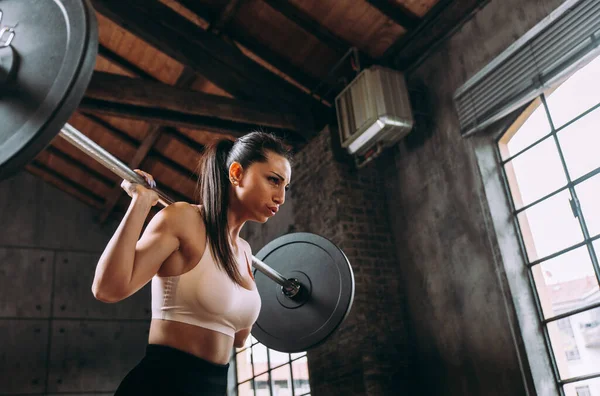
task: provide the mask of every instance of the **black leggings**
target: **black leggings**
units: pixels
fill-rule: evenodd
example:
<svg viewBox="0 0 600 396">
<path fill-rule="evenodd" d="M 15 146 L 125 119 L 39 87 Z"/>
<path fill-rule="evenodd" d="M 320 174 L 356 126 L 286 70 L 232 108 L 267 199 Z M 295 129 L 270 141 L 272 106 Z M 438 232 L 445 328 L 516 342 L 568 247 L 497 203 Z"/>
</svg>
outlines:
<svg viewBox="0 0 600 396">
<path fill-rule="evenodd" d="M 227 376 L 229 364 L 223 365 L 213 363 L 172 347 L 150 344 L 146 347 L 146 355 L 124 378 L 114 396 L 128 396 L 132 395 L 149 396 L 190 396 L 194 395 L 211 396 L 225 396 L 227 389 Z"/>
</svg>

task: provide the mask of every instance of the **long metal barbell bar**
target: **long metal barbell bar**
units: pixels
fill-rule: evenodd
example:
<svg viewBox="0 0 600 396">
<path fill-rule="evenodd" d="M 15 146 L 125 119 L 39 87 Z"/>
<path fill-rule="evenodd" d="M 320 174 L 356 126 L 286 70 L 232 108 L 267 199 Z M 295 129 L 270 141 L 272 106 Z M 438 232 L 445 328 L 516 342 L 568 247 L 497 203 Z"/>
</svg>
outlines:
<svg viewBox="0 0 600 396">
<path fill-rule="evenodd" d="M 158 200 L 164 207 L 171 204 L 175 201 L 163 192 L 156 188 L 151 188 L 146 182 L 144 178 L 132 170 L 117 158 L 69 124 L 65 124 L 59 134 L 63 138 L 118 176 L 126 180 L 140 184 L 156 192 L 159 198 Z M 252 256 L 252 263 L 254 267 L 276 283 L 282 286 L 283 293 L 288 297 L 292 298 L 300 293 L 301 284 L 293 279 L 287 279 L 278 272 L 254 256 Z"/>
</svg>

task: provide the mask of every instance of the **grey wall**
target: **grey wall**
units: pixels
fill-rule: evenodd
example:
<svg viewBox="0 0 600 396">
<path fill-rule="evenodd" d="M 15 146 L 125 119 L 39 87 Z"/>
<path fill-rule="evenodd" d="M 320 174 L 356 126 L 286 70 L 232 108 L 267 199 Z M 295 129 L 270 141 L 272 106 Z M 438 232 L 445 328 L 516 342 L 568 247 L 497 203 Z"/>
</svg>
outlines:
<svg viewBox="0 0 600 396">
<path fill-rule="evenodd" d="M 393 268 L 386 259 L 368 262 L 352 259 L 356 273 L 372 271 L 371 265 L 379 266 L 381 273 L 402 283 L 394 293 L 405 307 L 396 305 L 392 310 L 378 298 L 368 299 L 372 311 L 385 312 L 392 321 L 405 324 L 404 309 L 408 310 L 407 335 L 399 324 L 392 331 L 378 315 L 368 316 L 358 307 L 339 331 L 324 347 L 308 354 L 313 395 L 352 394 L 383 395 L 391 394 L 483 396 L 558 395 L 549 365 L 523 264 L 494 152 L 494 137 L 508 126 L 508 121 L 498 123 L 479 136 L 467 140 L 461 137 L 452 97 L 457 88 L 563 2 L 559 0 L 492 0 L 408 76 L 410 86 L 424 88 L 428 97 L 429 119 L 397 146 L 391 149 L 369 170 L 353 173 L 317 147 L 331 143 L 321 136 L 303 150 L 301 164 L 309 169 L 298 183 L 299 171 L 292 175 L 293 188 L 300 186 L 304 192 L 295 194 L 294 228 L 328 235 L 351 251 L 354 259 L 362 255 L 354 250 L 356 230 L 348 231 L 360 209 L 340 202 L 338 198 L 385 189 L 384 197 L 373 193 L 365 203 L 365 209 L 386 206 L 382 216 L 389 216 L 395 252 L 387 257 L 394 260 Z M 389 358 L 377 353 L 370 356 L 366 344 L 376 351 L 395 337 L 406 340 L 390 349 L 395 366 L 408 375 L 414 375 L 413 382 L 402 379 L 392 389 L 384 377 L 395 371 L 381 368 Z M 392 289 L 367 282 L 356 289 L 364 297 L 375 293 L 392 293 Z M 387 337 L 368 337 L 371 326 L 361 322 L 367 320 L 387 329 Z M 347 179 L 355 180 L 356 174 L 361 181 L 346 188 Z M 263 243 L 260 232 L 255 230 L 252 238 Z M 372 369 L 383 375 L 369 376 Z M 265 233 L 273 232 L 265 225 Z"/>
<path fill-rule="evenodd" d="M 499 172 L 492 149 L 493 139 L 470 140 L 461 138 L 451 95 L 457 88 L 560 4 L 558 0 L 540 1 L 496 0 L 491 2 L 421 65 L 409 78 L 410 84 L 425 86 L 430 97 L 431 125 L 416 131 L 397 147 L 385 170 L 388 200 L 399 259 L 415 343 L 416 364 L 423 395 L 494 395 L 557 394 L 544 349 L 539 340 L 539 324 L 535 315 L 522 315 L 513 302 L 524 294 L 520 308 L 525 309 L 529 292 L 525 281 L 517 288 L 507 280 L 505 265 L 510 263 L 512 281 L 523 275 L 513 268 L 522 263 L 514 242 L 512 256 L 501 254 L 498 237 L 514 241 L 514 230 L 505 201 L 505 193 L 498 182 Z M 532 360 L 524 352 L 523 342 L 525 337 L 535 355 Z M 506 125 L 495 125 L 488 133 L 495 134 Z M 492 182 L 496 190 L 485 189 Z M 530 376 L 530 364 L 537 376 Z M 491 221 L 491 211 L 496 215 L 496 221 Z"/>
<path fill-rule="evenodd" d="M 148 287 L 119 304 L 106 304 L 96 301 L 91 292 L 91 285 L 97 260 L 116 227 L 114 222 L 101 227 L 96 223 L 94 210 L 29 173 L 22 172 L 0 184 L 0 395 L 29 394 L 34 395 L 67 393 L 73 395 L 96 394 L 112 394 L 120 381 L 142 356 L 147 340 L 150 306 Z"/>
</svg>

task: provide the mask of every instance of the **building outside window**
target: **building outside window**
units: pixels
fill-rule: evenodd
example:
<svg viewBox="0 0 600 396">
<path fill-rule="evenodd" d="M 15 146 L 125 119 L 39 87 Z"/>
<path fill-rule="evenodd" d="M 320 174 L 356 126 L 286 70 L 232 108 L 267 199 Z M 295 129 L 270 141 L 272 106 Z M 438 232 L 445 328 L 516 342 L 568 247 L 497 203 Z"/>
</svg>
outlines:
<svg viewBox="0 0 600 396">
<path fill-rule="evenodd" d="M 272 350 L 259 343 L 254 337 L 250 336 L 243 348 L 236 348 L 230 363 L 235 374 L 235 388 L 229 392 L 229 396 L 310 396 L 309 377 L 306 352 L 289 354 Z"/>
<path fill-rule="evenodd" d="M 542 95 L 533 102 L 498 141 L 498 151 L 527 263 L 530 282 L 536 293 L 539 314 L 544 325 L 544 335 L 557 380 L 564 396 L 600 396 L 600 200 L 600 56 L 570 77 L 555 89 Z"/>
</svg>

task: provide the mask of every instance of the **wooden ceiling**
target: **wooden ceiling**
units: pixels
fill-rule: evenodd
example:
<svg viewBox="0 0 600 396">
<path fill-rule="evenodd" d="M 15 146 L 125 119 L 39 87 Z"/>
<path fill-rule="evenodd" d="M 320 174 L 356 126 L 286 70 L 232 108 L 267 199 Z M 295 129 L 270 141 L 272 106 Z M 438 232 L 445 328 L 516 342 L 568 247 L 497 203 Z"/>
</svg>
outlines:
<svg viewBox="0 0 600 396">
<path fill-rule="evenodd" d="M 154 175 L 160 189 L 175 199 L 193 201 L 196 178 L 194 174 L 199 156 L 206 144 L 225 137 L 233 138 L 257 129 L 269 131 L 280 136 L 298 150 L 328 123 L 335 122 L 334 98 L 362 68 L 375 64 L 406 70 L 417 62 L 487 1 L 483 0 L 114 0 L 92 0 L 98 19 L 100 45 L 94 75 L 78 110 L 68 122 L 132 168 L 140 168 Z M 62 139 L 58 137 L 27 166 L 27 170 L 97 209 L 100 222 L 124 211 L 130 200 L 119 187 L 120 179 Z"/>
</svg>

